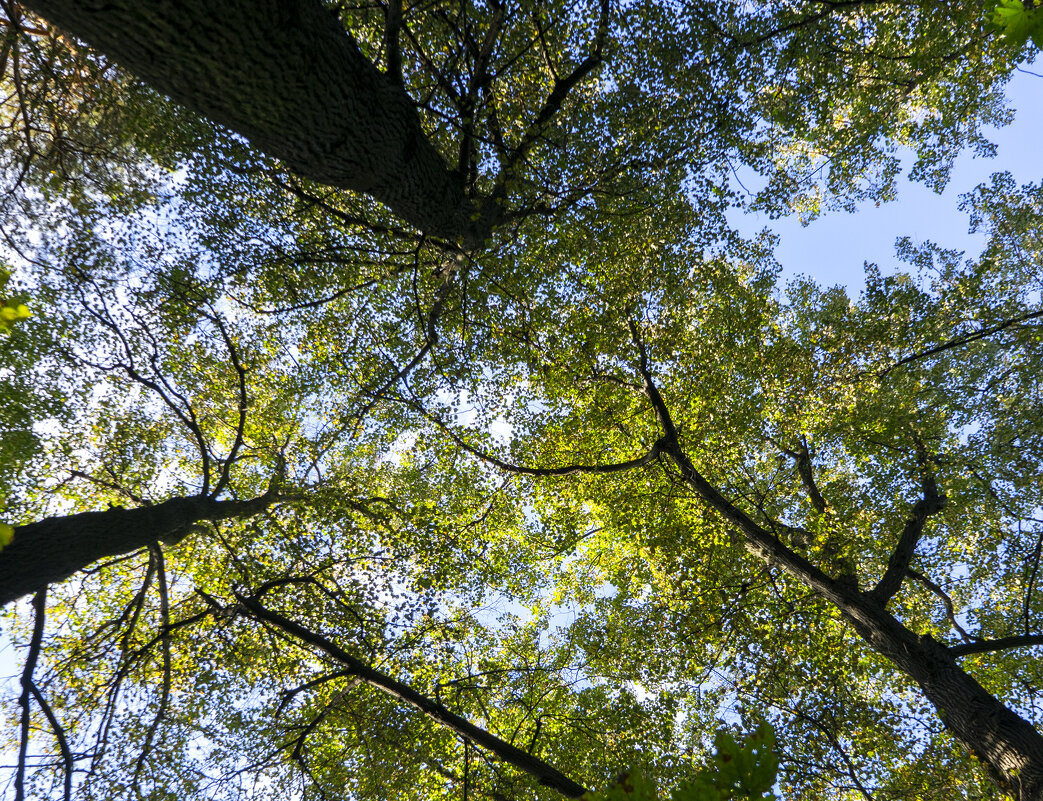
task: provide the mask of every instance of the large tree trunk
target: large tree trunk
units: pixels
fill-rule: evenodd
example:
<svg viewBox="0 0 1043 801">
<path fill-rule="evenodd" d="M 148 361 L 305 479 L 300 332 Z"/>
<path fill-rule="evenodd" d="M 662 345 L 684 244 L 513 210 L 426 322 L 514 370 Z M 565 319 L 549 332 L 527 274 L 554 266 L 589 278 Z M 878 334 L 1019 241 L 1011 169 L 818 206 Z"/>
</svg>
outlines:
<svg viewBox="0 0 1043 801">
<path fill-rule="evenodd" d="M 317 0 L 27 0 L 23 5 L 113 58 L 116 62 L 174 100 L 246 137 L 255 147 L 278 158 L 299 175 L 330 185 L 368 194 L 390 207 L 398 216 L 430 235 L 471 241 L 473 209 L 460 184 L 423 132 L 415 106 L 405 91 L 378 71 L 332 14 Z"/>
<path fill-rule="evenodd" d="M 927 699 L 933 704 L 948 730 L 989 768 L 996 783 L 1018 801 L 1041 801 L 1043 797 L 1043 734 L 992 695 L 958 665 L 950 649 L 927 636 L 918 636 L 892 615 L 877 594 L 860 590 L 853 575 L 835 579 L 800 555 L 732 504 L 699 473 L 677 442 L 676 429 L 645 368 L 646 390 L 653 400 L 667 434 L 657 447 L 675 460 L 688 484 L 712 507 L 737 526 L 737 533 L 751 552 L 800 581 L 839 609 L 860 637 L 919 685 Z"/>
<path fill-rule="evenodd" d="M 125 554 L 159 541 L 171 542 L 183 538 L 193 523 L 250 516 L 261 511 L 273 502 L 272 496 L 268 495 L 245 501 L 220 501 L 201 496 L 175 498 L 151 506 L 132 509 L 114 508 L 46 519 L 16 528 L 12 542 L 0 551 L 0 606 L 66 578 L 100 559 Z"/>
<path fill-rule="evenodd" d="M 997 783 L 1019 801 L 1038 801 L 1043 798 L 1043 736 L 1027 721 L 1008 708 L 961 668 L 948 648 L 928 636 L 918 636 L 900 623 L 877 602 L 860 593 L 860 598 L 851 598 L 844 611 L 859 635 L 918 684 L 952 734 L 990 768 Z"/>
</svg>

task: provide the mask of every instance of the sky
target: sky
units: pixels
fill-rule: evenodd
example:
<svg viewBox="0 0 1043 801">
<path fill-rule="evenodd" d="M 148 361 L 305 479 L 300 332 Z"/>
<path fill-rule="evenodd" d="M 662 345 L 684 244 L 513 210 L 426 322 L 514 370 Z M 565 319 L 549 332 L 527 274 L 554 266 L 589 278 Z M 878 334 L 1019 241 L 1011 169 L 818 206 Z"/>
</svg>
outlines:
<svg viewBox="0 0 1043 801">
<path fill-rule="evenodd" d="M 985 128 L 986 136 L 998 146 L 997 156 L 991 159 L 975 158 L 968 152 L 956 160 L 949 184 L 940 196 L 921 184 L 900 177 L 896 201 L 878 206 L 871 202 L 864 203 L 853 213 L 830 211 L 804 228 L 795 215 L 775 222 L 762 213 L 730 218 L 744 233 L 750 234 L 767 227 L 782 238 L 774 253 L 784 269 L 780 281 L 783 285 L 800 274 L 811 277 L 823 285 L 844 284 L 853 300 L 864 286 L 864 262 L 877 263 L 886 274 L 902 266 L 895 256 L 895 239 L 907 235 L 917 242 L 930 240 L 946 248 L 965 250 L 975 256 L 984 240 L 980 235 L 968 235 L 968 215 L 958 210 L 960 196 L 988 179 L 995 172 L 1010 171 L 1019 184 L 1043 180 L 1043 158 L 1040 151 L 1040 133 L 1043 129 L 1043 57 L 1033 65 L 1024 65 L 1007 86 L 1008 101 L 1015 110 L 1015 121 L 1003 128 Z"/>
</svg>

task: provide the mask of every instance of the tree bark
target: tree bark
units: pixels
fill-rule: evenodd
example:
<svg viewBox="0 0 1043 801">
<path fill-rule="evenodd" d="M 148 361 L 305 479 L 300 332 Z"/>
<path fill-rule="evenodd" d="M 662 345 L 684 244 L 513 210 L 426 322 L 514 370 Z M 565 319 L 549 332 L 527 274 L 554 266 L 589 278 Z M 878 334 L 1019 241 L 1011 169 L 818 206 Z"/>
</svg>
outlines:
<svg viewBox="0 0 1043 801">
<path fill-rule="evenodd" d="M 328 185 L 369 194 L 427 235 L 480 242 L 473 208 L 462 187 L 423 132 L 413 100 L 369 62 L 335 16 L 315 0 L 29 0 L 23 5 L 114 59 L 120 65 L 177 102 L 247 138 L 256 148 L 283 161 L 295 173 Z"/>
<path fill-rule="evenodd" d="M 866 593 L 859 593 L 845 613 L 855 630 L 869 645 L 917 683 L 951 733 L 990 769 L 997 784 L 1018 801 L 1038 801 L 1043 798 L 1043 736 L 1027 721 L 1015 713 L 984 688 L 958 665 L 950 649 L 927 635 L 918 636 L 903 625 Z"/>
<path fill-rule="evenodd" d="M 120 556 L 161 540 L 169 542 L 181 539 L 193 523 L 245 517 L 261 511 L 274 501 L 274 496 L 267 494 L 247 501 L 219 501 L 203 496 L 174 498 L 151 506 L 129 509 L 119 507 L 46 519 L 16 528 L 12 541 L 0 551 L 0 606 L 68 577 L 102 558 Z"/>
</svg>

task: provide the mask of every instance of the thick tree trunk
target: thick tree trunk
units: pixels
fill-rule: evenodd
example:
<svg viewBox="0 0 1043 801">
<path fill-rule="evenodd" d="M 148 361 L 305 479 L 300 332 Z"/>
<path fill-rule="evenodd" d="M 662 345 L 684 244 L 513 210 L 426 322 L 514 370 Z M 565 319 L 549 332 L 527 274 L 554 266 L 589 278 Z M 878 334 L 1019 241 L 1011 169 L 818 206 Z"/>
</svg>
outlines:
<svg viewBox="0 0 1043 801">
<path fill-rule="evenodd" d="M 272 496 L 263 496 L 247 501 L 219 501 L 204 497 L 179 497 L 151 506 L 132 509 L 115 508 L 46 519 L 16 528 L 12 542 L 0 551 L 0 606 L 66 578 L 100 559 L 125 554 L 159 541 L 176 541 L 185 535 L 192 523 L 249 516 L 262 510 L 272 503 Z"/>
<path fill-rule="evenodd" d="M 30 0 L 23 4 L 114 59 L 120 65 L 172 99 L 246 137 L 257 148 L 282 160 L 294 172 L 325 184 L 369 194 L 426 234 L 471 242 L 473 210 L 460 185 L 423 133 L 413 100 L 364 57 L 356 43 L 320 0 Z"/>
<path fill-rule="evenodd" d="M 952 734 L 990 768 L 996 781 L 1018 801 L 1038 801 L 1043 798 L 1043 735 L 987 691 L 958 665 L 947 647 L 928 636 L 918 636 L 905 627 L 876 602 L 861 595 L 844 611 L 858 634 L 918 684 Z"/>
</svg>

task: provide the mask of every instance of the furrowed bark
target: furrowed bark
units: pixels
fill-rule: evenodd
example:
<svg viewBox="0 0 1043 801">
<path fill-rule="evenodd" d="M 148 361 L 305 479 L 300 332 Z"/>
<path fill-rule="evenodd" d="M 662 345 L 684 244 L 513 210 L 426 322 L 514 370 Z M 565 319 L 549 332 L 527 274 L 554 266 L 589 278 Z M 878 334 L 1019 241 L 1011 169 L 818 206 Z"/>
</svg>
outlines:
<svg viewBox="0 0 1043 801">
<path fill-rule="evenodd" d="M 283 161 L 293 172 L 324 184 L 368 194 L 426 234 L 473 243 L 483 239 L 472 219 L 474 210 L 461 185 L 423 133 L 415 105 L 407 93 L 369 62 L 335 16 L 317 0 L 30 0 L 23 5 L 114 59 L 117 63 L 175 101 L 247 138 L 258 149 Z"/>
<path fill-rule="evenodd" d="M 12 542 L 0 551 L 0 606 L 66 578 L 100 559 L 126 554 L 159 541 L 177 541 L 185 535 L 191 525 L 198 522 L 245 517 L 259 512 L 274 502 L 274 495 L 267 494 L 247 501 L 221 501 L 202 496 L 174 498 L 152 506 L 130 509 L 114 508 L 46 519 L 16 528 Z"/>
</svg>

